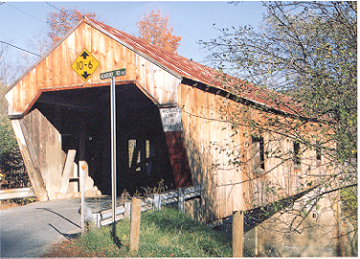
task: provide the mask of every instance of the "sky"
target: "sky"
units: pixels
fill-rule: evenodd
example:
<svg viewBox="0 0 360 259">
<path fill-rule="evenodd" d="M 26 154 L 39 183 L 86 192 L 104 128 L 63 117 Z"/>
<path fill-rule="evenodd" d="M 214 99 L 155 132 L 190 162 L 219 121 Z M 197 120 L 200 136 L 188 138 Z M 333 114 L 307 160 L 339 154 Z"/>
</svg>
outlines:
<svg viewBox="0 0 360 259">
<path fill-rule="evenodd" d="M 0 40 L 33 53 L 39 53 L 37 49 L 32 46 L 31 42 L 47 34 L 48 26 L 46 19 L 49 12 L 57 12 L 61 7 L 68 8 L 76 8 L 83 13 L 91 12 L 97 14 L 97 19 L 110 26 L 135 36 L 140 36 L 136 23 L 149 11 L 159 8 L 163 14 L 169 15 L 169 22 L 173 29 L 174 35 L 182 37 L 177 54 L 205 65 L 210 65 L 206 58 L 210 53 L 198 44 L 199 40 L 208 41 L 221 35 L 219 29 L 250 25 L 257 28 L 265 10 L 260 1 L 242 1 L 235 5 L 225 1 L 106 1 L 66 1 L 62 2 L 52 1 L 20 2 L 8 1 L 4 2 L 0 1 Z M 0 43 L 0 47 L 8 46 L 6 50 L 6 61 L 14 65 L 19 64 L 33 65 L 38 59 L 36 55 L 29 54 L 5 43 Z"/>
</svg>

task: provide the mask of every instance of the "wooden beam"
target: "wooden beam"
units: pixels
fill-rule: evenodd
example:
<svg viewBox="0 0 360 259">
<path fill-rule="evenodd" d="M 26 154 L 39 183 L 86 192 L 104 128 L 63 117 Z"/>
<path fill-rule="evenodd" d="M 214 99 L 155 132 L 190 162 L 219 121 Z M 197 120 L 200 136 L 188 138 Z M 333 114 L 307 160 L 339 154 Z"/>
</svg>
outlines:
<svg viewBox="0 0 360 259">
<path fill-rule="evenodd" d="M 31 141 L 26 128 L 24 124 L 19 122 L 21 120 L 11 120 L 11 121 L 20 151 L 32 185 L 34 193 L 39 201 L 46 201 L 49 199 L 47 193 L 43 180 L 38 164 L 38 160 L 34 159 L 35 152 L 32 141 Z"/>
<path fill-rule="evenodd" d="M 76 150 L 73 149 L 69 149 L 67 155 L 61 179 L 61 188 L 60 192 L 62 193 L 66 193 L 68 189 L 70 176 L 71 172 L 73 172 L 75 156 L 76 156 Z"/>
</svg>

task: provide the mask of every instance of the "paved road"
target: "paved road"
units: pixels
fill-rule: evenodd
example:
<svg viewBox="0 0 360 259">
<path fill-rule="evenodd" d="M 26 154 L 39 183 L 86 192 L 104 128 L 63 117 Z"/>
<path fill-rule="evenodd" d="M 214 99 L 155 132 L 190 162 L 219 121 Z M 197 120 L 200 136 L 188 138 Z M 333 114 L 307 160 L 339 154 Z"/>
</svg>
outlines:
<svg viewBox="0 0 360 259">
<path fill-rule="evenodd" d="M 80 232 L 80 215 L 78 211 L 80 207 L 80 199 L 74 199 L 72 200 L 61 200 L 45 202 L 41 203 L 37 202 L 24 206 L 0 210 L 0 224 L 1 228 L 0 233 L 0 257 L 38 257 L 46 253 L 51 244 L 60 242 Z"/>
</svg>

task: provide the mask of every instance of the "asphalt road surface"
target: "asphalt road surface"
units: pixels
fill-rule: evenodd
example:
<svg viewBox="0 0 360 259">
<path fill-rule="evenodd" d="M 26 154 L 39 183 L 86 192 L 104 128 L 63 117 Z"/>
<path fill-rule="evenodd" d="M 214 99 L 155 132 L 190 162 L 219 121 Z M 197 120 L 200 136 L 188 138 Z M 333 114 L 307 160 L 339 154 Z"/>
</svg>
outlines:
<svg viewBox="0 0 360 259">
<path fill-rule="evenodd" d="M 80 199 L 74 199 L 70 200 L 60 200 L 45 202 L 37 202 L 24 206 L 0 210 L 0 257 L 38 257 L 46 253 L 51 245 L 65 240 L 80 233 L 80 214 L 78 213 L 80 206 Z"/>
</svg>

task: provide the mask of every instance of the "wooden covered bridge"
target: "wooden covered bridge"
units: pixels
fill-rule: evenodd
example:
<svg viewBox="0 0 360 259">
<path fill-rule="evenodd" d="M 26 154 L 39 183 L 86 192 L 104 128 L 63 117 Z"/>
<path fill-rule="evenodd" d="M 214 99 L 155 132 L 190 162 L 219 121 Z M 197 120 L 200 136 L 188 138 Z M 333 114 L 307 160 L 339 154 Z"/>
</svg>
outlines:
<svg viewBox="0 0 360 259">
<path fill-rule="evenodd" d="M 162 178 L 170 189 L 196 185 L 201 187 L 200 211 L 204 220 L 209 222 L 230 216 L 234 211 L 251 209 L 277 199 L 266 194 L 270 188 L 287 197 L 302 192 L 322 169 L 321 159 L 315 150 L 307 149 L 285 137 L 281 132 L 255 130 L 239 112 L 246 109 L 252 112 L 247 115 L 267 125 L 272 120 L 289 125 L 296 122 L 293 108 L 271 102 L 267 93 L 241 81 L 243 91 L 236 94 L 231 91 L 231 81 L 221 79 L 219 72 L 177 55 L 149 44 L 140 39 L 95 21 L 85 18 L 60 41 L 40 60 L 12 85 L 6 95 L 9 105 L 9 114 L 36 197 L 41 201 L 79 196 L 78 160 L 85 160 L 87 164 L 86 189 L 88 195 L 110 194 L 110 80 L 100 74 L 110 71 L 119 70 L 120 76 L 116 78 L 117 118 L 117 177 L 118 194 L 125 189 L 132 193 L 143 188 L 156 186 Z M 297 158 L 272 155 L 277 150 L 286 151 L 290 154 L 296 154 Z M 314 128 L 308 130 L 305 122 L 301 128 L 308 131 L 309 135 L 313 134 Z M 239 123 L 235 128 L 234 119 L 235 115 Z M 300 167 L 299 159 L 306 165 Z"/>
</svg>

